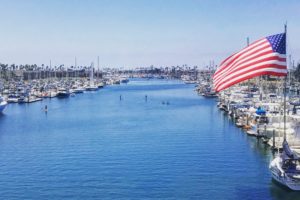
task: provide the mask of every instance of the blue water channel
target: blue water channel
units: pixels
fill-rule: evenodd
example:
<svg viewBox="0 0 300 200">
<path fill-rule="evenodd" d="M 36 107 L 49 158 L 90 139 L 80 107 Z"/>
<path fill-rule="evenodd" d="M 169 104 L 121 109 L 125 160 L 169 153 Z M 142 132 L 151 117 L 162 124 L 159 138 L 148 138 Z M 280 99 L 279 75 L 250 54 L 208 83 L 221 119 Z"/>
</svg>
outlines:
<svg viewBox="0 0 300 200">
<path fill-rule="evenodd" d="M 64 99 L 53 98 L 30 104 L 10 104 L 0 117 L 0 199 L 203 199 L 253 199 L 257 200 L 280 199 L 300 199 L 300 193 L 290 191 L 272 182 L 268 167 L 269 163 L 273 156 L 269 148 L 264 146 L 258 139 L 249 137 L 236 127 L 228 117 L 216 107 L 216 99 L 206 99 L 197 95 L 192 84 L 188 85 L 176 80 L 159 80 L 133 79 L 127 84 L 108 86 L 96 92 L 88 92 Z M 48 105 L 48 113 L 44 112 L 44 105 Z"/>
</svg>

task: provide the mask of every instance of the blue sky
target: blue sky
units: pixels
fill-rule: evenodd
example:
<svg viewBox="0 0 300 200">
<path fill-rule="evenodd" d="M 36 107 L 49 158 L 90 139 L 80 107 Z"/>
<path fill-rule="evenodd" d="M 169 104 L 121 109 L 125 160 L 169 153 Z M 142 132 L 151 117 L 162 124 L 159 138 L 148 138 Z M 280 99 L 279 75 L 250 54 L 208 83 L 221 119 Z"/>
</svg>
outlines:
<svg viewBox="0 0 300 200">
<path fill-rule="evenodd" d="M 53 65 L 73 65 L 75 55 L 79 65 L 87 65 L 100 57 L 100 66 L 117 67 L 133 67 L 154 65 L 159 66 L 166 66 L 187 64 L 191 66 L 206 66 L 212 59 L 217 64 L 223 59 L 242 48 L 246 45 L 246 37 L 250 37 L 250 42 L 262 37 L 283 32 L 283 23 L 288 22 L 288 52 L 296 61 L 300 61 L 300 0 L 294 0 L 279 1 L 251 0 L 246 1 L 240 0 L 206 0 L 116 0 L 53 0 L 49 1 L 35 0 L 0 0 L 0 16 L 1 32 L 0 43 L 0 63 L 33 64 L 48 64 L 51 58 Z"/>
</svg>

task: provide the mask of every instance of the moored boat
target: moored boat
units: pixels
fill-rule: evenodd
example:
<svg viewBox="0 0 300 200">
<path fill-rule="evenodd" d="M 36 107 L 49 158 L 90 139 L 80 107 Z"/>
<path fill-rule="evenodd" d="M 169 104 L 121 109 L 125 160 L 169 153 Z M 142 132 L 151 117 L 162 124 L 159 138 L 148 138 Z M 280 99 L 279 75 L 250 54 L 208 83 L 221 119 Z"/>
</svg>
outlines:
<svg viewBox="0 0 300 200">
<path fill-rule="evenodd" d="M 70 96 L 70 92 L 66 89 L 62 88 L 58 90 L 57 95 L 58 98 L 66 98 Z"/>
<path fill-rule="evenodd" d="M 277 158 L 273 159 L 269 166 L 272 176 L 273 179 L 279 183 L 287 187 L 292 190 L 296 190 L 299 191 L 300 189 L 300 159 L 298 155 L 290 149 L 290 148 L 286 140 L 284 140 L 283 145 L 283 152 L 276 157 Z"/>
<path fill-rule="evenodd" d="M 7 99 L 7 102 L 10 103 L 18 103 L 20 96 L 17 94 L 10 94 Z"/>
<path fill-rule="evenodd" d="M 92 84 L 93 85 L 89 85 L 85 87 L 85 90 L 88 91 L 97 91 L 99 88 L 96 86 Z"/>
<path fill-rule="evenodd" d="M 85 89 L 81 87 L 77 87 L 79 88 L 75 88 L 73 89 L 73 93 L 78 93 L 76 94 L 80 93 L 83 93 Z"/>
<path fill-rule="evenodd" d="M 0 95 L 0 112 L 1 114 L 6 107 L 7 106 L 7 102 L 3 100 L 3 99 Z"/>
</svg>

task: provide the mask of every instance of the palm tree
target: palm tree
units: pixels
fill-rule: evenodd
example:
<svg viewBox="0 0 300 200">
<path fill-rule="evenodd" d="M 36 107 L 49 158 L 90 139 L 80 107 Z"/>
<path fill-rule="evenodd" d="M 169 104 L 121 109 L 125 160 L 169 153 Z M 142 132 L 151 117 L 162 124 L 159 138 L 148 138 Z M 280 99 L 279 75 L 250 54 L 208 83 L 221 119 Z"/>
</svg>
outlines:
<svg viewBox="0 0 300 200">
<path fill-rule="evenodd" d="M 7 74 L 8 68 L 8 64 L 0 64 L 1 67 L 2 77 L 4 80 L 7 80 Z"/>
<path fill-rule="evenodd" d="M 300 81 L 300 63 L 299 63 L 296 68 L 295 73 L 294 71 L 294 75 L 296 79 L 296 80 Z"/>
</svg>

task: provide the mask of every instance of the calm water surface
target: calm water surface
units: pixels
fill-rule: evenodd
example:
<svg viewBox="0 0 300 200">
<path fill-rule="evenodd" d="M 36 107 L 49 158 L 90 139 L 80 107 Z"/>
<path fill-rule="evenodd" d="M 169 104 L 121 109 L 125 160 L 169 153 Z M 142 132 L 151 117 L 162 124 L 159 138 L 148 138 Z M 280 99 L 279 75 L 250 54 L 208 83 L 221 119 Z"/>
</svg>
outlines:
<svg viewBox="0 0 300 200">
<path fill-rule="evenodd" d="M 217 109 L 215 100 L 201 98 L 193 91 L 194 85 L 186 85 L 178 81 L 154 80 L 133 80 L 126 85 L 110 86 L 96 92 L 88 92 L 65 99 L 48 99 L 41 102 L 21 105 L 11 103 L 0 118 L 0 199 L 7 199 L 257 199 L 300 199 L 299 193 L 289 191 L 273 183 L 267 167 L 272 156 L 269 150 L 254 138 L 249 138 L 239 129 L 235 127 L 227 116 Z M 48 105 L 48 114 L 43 113 L 44 105 Z M 169 101 L 169 106 L 161 103 Z M 144 100 L 148 94 L 148 102 Z M 122 94 L 122 101 L 118 100 Z"/>
</svg>

